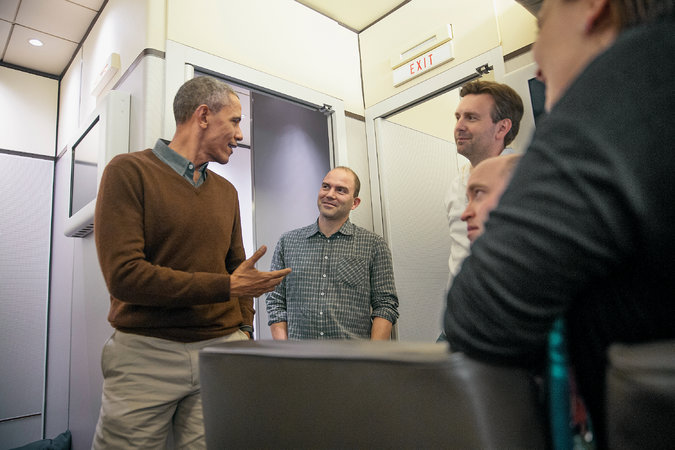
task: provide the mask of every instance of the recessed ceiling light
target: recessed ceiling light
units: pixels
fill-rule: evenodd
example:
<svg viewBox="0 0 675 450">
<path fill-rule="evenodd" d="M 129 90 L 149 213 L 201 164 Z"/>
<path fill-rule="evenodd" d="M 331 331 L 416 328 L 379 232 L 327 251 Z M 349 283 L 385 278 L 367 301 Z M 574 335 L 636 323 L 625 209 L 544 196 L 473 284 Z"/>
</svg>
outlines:
<svg viewBox="0 0 675 450">
<path fill-rule="evenodd" d="M 38 39 L 30 39 L 28 42 L 32 45 L 38 47 L 45 45 L 43 43 L 43 42 Z"/>
</svg>

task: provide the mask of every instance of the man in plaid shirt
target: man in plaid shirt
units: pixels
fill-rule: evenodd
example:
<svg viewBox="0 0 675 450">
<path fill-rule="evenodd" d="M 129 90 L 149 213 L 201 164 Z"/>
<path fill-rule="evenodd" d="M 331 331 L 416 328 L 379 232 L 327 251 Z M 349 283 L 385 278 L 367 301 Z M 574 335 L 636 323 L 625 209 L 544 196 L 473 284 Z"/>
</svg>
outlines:
<svg viewBox="0 0 675 450">
<path fill-rule="evenodd" d="M 398 300 L 395 288 L 391 254 L 383 238 L 350 222 L 348 214 L 360 204 L 359 192 L 360 182 L 357 175 L 348 167 L 337 167 L 329 172 L 323 180 L 318 196 L 319 217 L 313 224 L 285 233 L 277 244 L 272 262 L 272 268 L 292 268 L 292 273 L 267 296 L 268 323 L 274 339 L 362 339 L 385 340 L 390 338 L 392 327 L 398 317 Z"/>
</svg>

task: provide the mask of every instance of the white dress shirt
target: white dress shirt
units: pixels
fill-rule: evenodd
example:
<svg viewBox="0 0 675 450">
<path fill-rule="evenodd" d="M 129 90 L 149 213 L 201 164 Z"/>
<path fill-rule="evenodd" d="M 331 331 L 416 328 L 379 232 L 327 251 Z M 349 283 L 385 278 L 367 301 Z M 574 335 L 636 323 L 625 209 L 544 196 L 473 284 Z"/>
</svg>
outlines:
<svg viewBox="0 0 675 450">
<path fill-rule="evenodd" d="M 472 167 L 468 159 L 462 158 L 463 162 L 459 164 L 458 170 L 458 174 L 453 181 L 445 197 L 445 203 L 450 231 L 451 246 L 449 258 L 449 265 L 450 275 L 448 283 L 448 288 L 451 284 L 452 280 L 461 268 L 461 264 L 469 252 L 469 243 L 466 224 L 460 218 L 468 203 L 466 192 L 469 177 Z M 515 153 L 512 148 L 505 148 L 499 156 Z"/>
</svg>

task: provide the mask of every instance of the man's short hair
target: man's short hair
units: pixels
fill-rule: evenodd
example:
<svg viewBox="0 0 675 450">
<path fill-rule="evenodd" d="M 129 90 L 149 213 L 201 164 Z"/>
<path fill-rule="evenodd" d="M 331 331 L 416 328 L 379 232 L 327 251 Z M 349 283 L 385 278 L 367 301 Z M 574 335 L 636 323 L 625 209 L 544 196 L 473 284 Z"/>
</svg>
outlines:
<svg viewBox="0 0 675 450">
<path fill-rule="evenodd" d="M 494 101 L 494 107 L 491 114 L 492 122 L 496 123 L 501 120 L 506 119 L 510 119 L 512 124 L 511 128 L 504 138 L 504 146 L 509 145 L 517 136 L 524 109 L 522 100 L 518 94 L 508 85 L 484 80 L 476 80 L 463 85 L 460 91 L 460 96 L 486 94 L 491 96 Z"/>
<path fill-rule="evenodd" d="M 675 0 L 611 0 L 614 12 L 617 16 L 618 25 L 620 29 L 623 29 L 638 25 L 657 21 L 666 18 L 673 19 L 675 16 Z"/>
<path fill-rule="evenodd" d="M 231 100 L 231 96 L 239 97 L 235 91 L 227 84 L 214 78 L 206 76 L 200 76 L 187 81 L 179 89 L 174 99 L 173 106 L 174 116 L 177 124 L 181 124 L 187 122 L 194 112 L 200 105 L 205 104 L 212 112 L 217 113 L 225 106 L 229 105 Z"/>
<path fill-rule="evenodd" d="M 360 190 L 361 185 L 360 180 L 358 176 L 351 168 L 344 166 L 337 166 L 339 167 L 335 167 L 335 169 L 340 169 L 348 172 L 351 173 L 354 179 L 354 198 L 358 197 Z"/>
</svg>

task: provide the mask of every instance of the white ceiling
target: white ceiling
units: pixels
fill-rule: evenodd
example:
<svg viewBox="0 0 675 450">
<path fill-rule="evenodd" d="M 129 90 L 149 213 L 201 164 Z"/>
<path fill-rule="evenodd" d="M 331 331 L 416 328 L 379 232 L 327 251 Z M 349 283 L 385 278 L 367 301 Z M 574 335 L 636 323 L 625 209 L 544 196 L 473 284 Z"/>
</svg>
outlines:
<svg viewBox="0 0 675 450">
<path fill-rule="evenodd" d="M 60 77 L 67 67 L 79 45 L 99 11 L 105 4 L 107 0 L 0 0 L 0 62 L 33 71 Z M 37 38 L 45 44 L 41 47 L 35 47 L 29 44 L 27 40 Z"/>
<path fill-rule="evenodd" d="M 63 74 L 100 10 L 107 4 L 107 0 L 0 0 L 0 64 L 26 69 L 60 78 Z M 342 25 L 358 33 L 412 0 L 295 0 L 298 2 L 336 21 Z M 516 0 L 534 13 L 542 0 Z M 35 47 L 29 44 L 28 39 L 37 38 L 45 44 L 41 47 Z"/>
<path fill-rule="evenodd" d="M 299 3 L 303 4 L 316 11 L 330 18 L 335 20 L 342 25 L 358 33 L 369 26 L 400 7 L 412 0 L 305 0 L 295 0 Z"/>
<path fill-rule="evenodd" d="M 106 4 L 108 0 L 0 0 L 0 62 L 12 67 L 22 68 L 60 78 L 63 74 L 98 13 Z M 336 21 L 357 33 L 410 0 L 295 0 Z M 37 38 L 45 44 L 41 47 L 35 47 L 29 44 L 28 39 Z"/>
<path fill-rule="evenodd" d="M 295 0 L 299 3 L 303 4 L 316 11 L 330 18 L 335 20 L 342 25 L 358 33 L 389 14 L 410 2 L 412 0 Z M 543 0 L 514 0 L 519 3 L 535 16 L 537 13 Z"/>
</svg>

